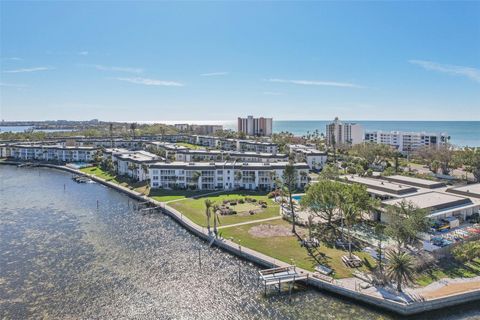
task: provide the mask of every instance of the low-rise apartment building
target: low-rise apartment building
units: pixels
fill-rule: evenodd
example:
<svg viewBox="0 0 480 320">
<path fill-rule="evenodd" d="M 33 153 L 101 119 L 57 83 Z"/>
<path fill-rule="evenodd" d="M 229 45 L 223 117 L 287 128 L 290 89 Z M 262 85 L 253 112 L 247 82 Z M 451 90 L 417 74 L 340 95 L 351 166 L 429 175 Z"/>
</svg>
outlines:
<svg viewBox="0 0 480 320">
<path fill-rule="evenodd" d="M 282 180 L 284 170 L 288 162 L 274 163 L 248 163 L 226 162 L 212 162 L 208 163 L 196 162 L 173 162 L 169 163 L 154 163 L 149 166 L 150 182 L 152 188 L 177 188 L 184 189 L 189 188 L 203 190 L 226 190 L 243 189 L 254 190 L 258 189 L 263 190 L 272 190 L 275 186 L 276 179 Z M 304 188 L 308 181 L 308 167 L 306 163 L 294 164 L 297 172 L 297 188 Z"/>
<path fill-rule="evenodd" d="M 98 149 L 93 147 L 82 147 L 64 146 L 59 144 L 53 145 L 24 145 L 19 144 L 13 145 L 6 146 L 5 152 L 12 158 L 20 160 L 52 161 L 57 162 L 92 162 Z"/>
<path fill-rule="evenodd" d="M 284 154 L 259 153 L 255 152 L 241 152 L 235 151 L 213 150 L 203 150 L 199 149 L 195 150 L 188 149 L 176 150 L 175 160 L 178 161 L 190 162 L 201 161 L 216 161 L 220 162 L 225 161 L 231 161 L 235 160 L 239 162 L 259 162 L 263 163 L 282 162 L 288 161 L 288 155 Z"/>
<path fill-rule="evenodd" d="M 294 154 L 295 158 L 295 161 L 300 162 L 306 162 L 311 170 L 317 171 L 322 169 L 324 165 L 327 161 L 327 152 L 318 150 L 313 147 L 299 144 L 291 145 L 288 146 L 290 153 Z"/>
<path fill-rule="evenodd" d="M 129 177 L 134 180 L 141 181 L 147 180 L 149 178 L 149 174 L 148 167 L 153 163 L 155 163 L 163 159 L 155 154 L 150 153 L 146 151 L 133 151 L 135 152 L 122 153 L 118 153 L 113 155 L 113 160 L 116 170 L 117 174 Z"/>
</svg>

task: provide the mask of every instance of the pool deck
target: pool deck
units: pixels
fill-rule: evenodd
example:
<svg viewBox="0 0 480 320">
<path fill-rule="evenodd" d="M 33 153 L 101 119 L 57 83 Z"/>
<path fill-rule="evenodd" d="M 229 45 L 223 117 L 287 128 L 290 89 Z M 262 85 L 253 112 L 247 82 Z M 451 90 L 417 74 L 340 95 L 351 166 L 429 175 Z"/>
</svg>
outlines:
<svg viewBox="0 0 480 320">
<path fill-rule="evenodd" d="M 437 281 L 434 286 L 428 286 L 424 288 L 407 290 L 405 294 L 398 295 L 383 288 L 371 287 L 367 289 L 361 289 L 362 280 L 355 278 L 350 278 L 337 280 L 320 278 L 314 273 L 297 267 L 297 272 L 306 278 L 303 282 L 307 285 L 339 295 L 374 307 L 383 309 L 403 315 L 412 315 L 466 303 L 472 301 L 480 300 L 480 279 L 450 279 Z M 64 166 L 45 164 L 39 164 L 39 166 L 57 169 L 88 177 L 97 182 L 110 187 L 142 202 L 148 202 L 159 208 L 192 233 L 226 251 L 261 266 L 269 268 L 284 267 L 290 267 L 289 264 L 235 243 L 229 240 L 219 238 L 215 239 L 207 233 L 207 229 L 194 223 L 178 211 L 163 202 L 159 202 L 131 189 L 113 183 L 75 169 Z M 440 296 L 431 293 L 438 289 L 452 284 L 455 283 L 455 290 L 442 289 L 444 294 Z M 0 161 L 0 164 L 15 165 L 20 162 Z M 464 282 L 473 285 L 457 285 Z"/>
</svg>

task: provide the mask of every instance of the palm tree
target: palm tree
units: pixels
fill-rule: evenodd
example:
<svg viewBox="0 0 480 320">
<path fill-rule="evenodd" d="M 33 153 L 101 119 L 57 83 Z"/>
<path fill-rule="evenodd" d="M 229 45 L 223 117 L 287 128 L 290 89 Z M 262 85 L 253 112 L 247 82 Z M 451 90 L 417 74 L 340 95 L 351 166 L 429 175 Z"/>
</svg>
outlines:
<svg viewBox="0 0 480 320">
<path fill-rule="evenodd" d="M 135 131 L 137 128 L 137 123 L 134 122 L 130 124 L 130 129 L 132 132 L 133 139 L 135 139 Z"/>
<path fill-rule="evenodd" d="M 241 171 L 237 171 L 236 173 L 235 171 L 235 175 L 234 179 L 239 182 L 237 183 L 240 184 L 240 182 L 242 179 L 242 173 Z"/>
<path fill-rule="evenodd" d="M 375 226 L 374 231 L 377 236 L 379 240 L 377 254 L 378 258 L 377 258 L 379 270 L 381 274 L 383 274 L 382 255 L 383 257 L 382 246 L 382 241 L 384 237 L 385 229 L 386 226 L 384 224 L 378 223 Z"/>
<path fill-rule="evenodd" d="M 195 171 L 192 176 L 192 178 L 195 183 L 197 190 L 198 188 L 198 183 L 202 174 L 200 171 Z"/>
<path fill-rule="evenodd" d="M 219 208 L 218 205 L 214 204 L 213 207 L 213 226 L 215 237 L 219 236 L 218 235 L 217 224 L 217 221 L 219 225 L 220 223 L 220 221 L 218 215 Z"/>
<path fill-rule="evenodd" d="M 414 276 L 414 263 L 413 259 L 407 252 L 395 250 L 387 252 L 387 257 L 388 261 L 387 266 L 387 273 L 388 277 L 396 282 L 397 286 L 397 291 L 402 293 L 402 285 L 406 285 L 410 282 L 413 282 Z"/>
<path fill-rule="evenodd" d="M 296 186 L 297 177 L 297 173 L 295 168 L 293 164 L 289 163 L 290 164 L 286 165 L 284 170 L 283 177 L 283 182 L 289 197 L 289 208 L 291 212 L 292 220 L 292 233 L 296 233 L 295 224 L 296 223 L 294 206 L 292 194 Z"/>
<path fill-rule="evenodd" d="M 205 212 L 207 220 L 207 226 L 208 234 L 210 234 L 210 224 L 211 212 L 210 210 L 213 205 L 213 202 L 209 199 L 205 199 L 205 202 L 204 200 L 206 210 Z"/>
</svg>

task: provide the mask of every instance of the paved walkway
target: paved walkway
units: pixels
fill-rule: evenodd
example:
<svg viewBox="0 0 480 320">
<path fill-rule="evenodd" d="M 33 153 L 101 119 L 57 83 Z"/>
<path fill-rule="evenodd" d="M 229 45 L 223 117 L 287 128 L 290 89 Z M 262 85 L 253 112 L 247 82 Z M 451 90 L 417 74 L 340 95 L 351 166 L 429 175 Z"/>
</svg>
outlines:
<svg viewBox="0 0 480 320">
<path fill-rule="evenodd" d="M 268 221 L 281 219 L 283 217 L 279 216 L 275 216 L 277 217 L 272 217 L 263 219 L 248 221 L 234 224 L 223 226 L 218 227 L 218 229 L 221 229 L 233 227 L 245 225 Z"/>
</svg>

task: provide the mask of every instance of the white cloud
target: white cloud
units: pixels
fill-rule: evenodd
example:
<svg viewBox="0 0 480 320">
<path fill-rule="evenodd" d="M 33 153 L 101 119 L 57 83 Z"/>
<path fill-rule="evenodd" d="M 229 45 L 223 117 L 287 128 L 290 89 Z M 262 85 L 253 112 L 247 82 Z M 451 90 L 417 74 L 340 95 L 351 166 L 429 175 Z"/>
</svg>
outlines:
<svg viewBox="0 0 480 320">
<path fill-rule="evenodd" d="M 409 60 L 409 63 L 417 65 L 427 70 L 434 71 L 459 76 L 463 76 L 480 83 L 480 69 L 470 67 L 454 65 L 442 64 L 431 61 L 421 60 Z"/>
<path fill-rule="evenodd" d="M 55 68 L 47 67 L 34 67 L 32 68 L 23 68 L 19 69 L 9 70 L 4 71 L 4 73 L 25 73 L 42 71 L 51 70 Z"/>
<path fill-rule="evenodd" d="M 211 72 L 209 73 L 204 73 L 200 75 L 202 76 L 223 76 L 228 74 L 228 72 Z"/>
<path fill-rule="evenodd" d="M 364 87 L 356 84 L 344 82 L 323 81 L 311 80 L 292 80 L 286 79 L 270 78 L 270 79 L 265 80 L 270 82 L 285 83 L 300 85 L 315 86 L 331 86 L 335 87 L 356 88 L 364 88 Z"/>
<path fill-rule="evenodd" d="M 6 57 L 8 58 L 3 58 L 3 60 L 8 61 L 19 61 L 23 60 L 22 58 L 18 57 Z"/>
<path fill-rule="evenodd" d="M 82 51 L 78 52 L 78 56 L 79 55 L 85 56 L 89 54 L 89 52 L 87 51 Z"/>
<path fill-rule="evenodd" d="M 116 80 L 128 82 L 136 84 L 139 84 L 153 86 L 184 86 L 182 83 L 174 81 L 170 81 L 154 79 L 143 78 L 139 77 L 127 78 L 118 77 L 120 78 L 113 78 Z"/>
<path fill-rule="evenodd" d="M 122 67 L 109 66 L 99 65 L 94 65 L 94 66 L 97 70 L 106 71 L 118 72 L 137 73 L 142 73 L 143 71 L 144 70 L 140 68 Z"/>
</svg>

